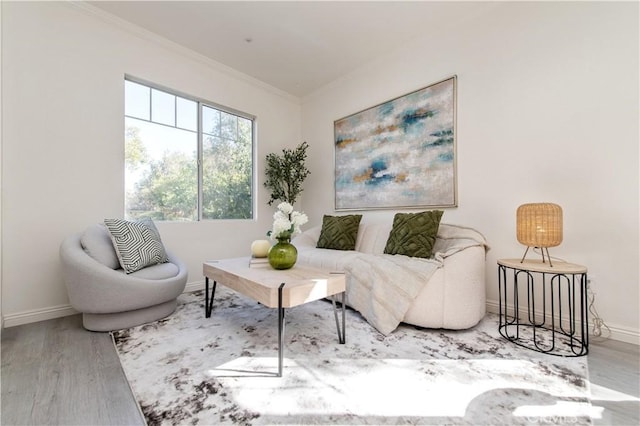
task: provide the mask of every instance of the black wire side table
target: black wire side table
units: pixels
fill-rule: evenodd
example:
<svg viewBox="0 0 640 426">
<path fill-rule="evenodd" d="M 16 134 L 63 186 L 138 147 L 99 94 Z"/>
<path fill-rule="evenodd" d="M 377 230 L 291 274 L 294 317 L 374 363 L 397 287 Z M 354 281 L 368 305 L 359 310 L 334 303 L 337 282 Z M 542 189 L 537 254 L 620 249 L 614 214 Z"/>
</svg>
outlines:
<svg viewBox="0 0 640 426">
<path fill-rule="evenodd" d="M 499 306 L 499 332 L 506 339 L 523 347 L 547 354 L 568 357 L 585 356 L 588 352 L 588 311 L 587 288 L 587 270 L 585 266 L 563 262 L 554 262 L 553 267 L 539 260 L 499 259 L 498 264 Z"/>
</svg>

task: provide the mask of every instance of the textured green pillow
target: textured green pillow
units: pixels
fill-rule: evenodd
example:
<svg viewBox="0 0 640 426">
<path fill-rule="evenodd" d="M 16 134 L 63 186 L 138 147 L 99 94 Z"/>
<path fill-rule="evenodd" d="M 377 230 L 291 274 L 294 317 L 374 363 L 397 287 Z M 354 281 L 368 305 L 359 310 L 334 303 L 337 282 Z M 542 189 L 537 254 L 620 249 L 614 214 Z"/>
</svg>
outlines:
<svg viewBox="0 0 640 426">
<path fill-rule="evenodd" d="M 417 213 L 397 213 L 394 217 L 393 226 L 386 244 L 384 253 L 404 255 L 412 257 L 429 258 L 431 257 L 443 211 L 436 210 Z"/>
<path fill-rule="evenodd" d="M 354 215 L 334 216 L 324 215 L 321 232 L 317 244 L 318 248 L 341 250 L 354 250 L 355 248 L 359 225 L 362 215 Z"/>
</svg>

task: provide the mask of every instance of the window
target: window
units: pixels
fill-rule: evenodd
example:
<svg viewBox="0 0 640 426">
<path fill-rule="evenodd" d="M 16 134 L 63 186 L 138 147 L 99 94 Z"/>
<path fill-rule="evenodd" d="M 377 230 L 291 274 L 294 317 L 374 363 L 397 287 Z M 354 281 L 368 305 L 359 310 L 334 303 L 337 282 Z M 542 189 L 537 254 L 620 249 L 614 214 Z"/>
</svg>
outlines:
<svg viewBox="0 0 640 426">
<path fill-rule="evenodd" d="M 201 100 L 175 93 L 168 90 L 130 79 L 125 79 L 125 217 L 129 219 L 151 218 L 155 220 L 188 221 L 207 219 L 249 219 L 253 217 L 253 158 L 254 118 Z"/>
</svg>

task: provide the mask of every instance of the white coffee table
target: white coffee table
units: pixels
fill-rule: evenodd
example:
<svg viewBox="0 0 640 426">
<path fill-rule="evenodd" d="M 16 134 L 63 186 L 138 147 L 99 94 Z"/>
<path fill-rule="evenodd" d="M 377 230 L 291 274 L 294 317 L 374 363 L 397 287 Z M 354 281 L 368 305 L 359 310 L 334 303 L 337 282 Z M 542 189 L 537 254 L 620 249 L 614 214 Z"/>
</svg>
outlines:
<svg viewBox="0 0 640 426">
<path fill-rule="evenodd" d="M 339 343 L 345 344 L 345 311 L 344 296 L 346 287 L 344 273 L 330 273 L 317 269 L 300 266 L 296 266 L 287 270 L 275 270 L 268 266 L 258 267 L 249 267 L 249 257 L 204 262 L 203 267 L 203 274 L 205 278 L 205 315 L 208 319 L 211 315 L 216 285 L 219 283 L 235 291 L 253 299 L 270 308 L 278 308 L 278 377 L 282 377 L 283 361 L 284 319 L 285 309 L 297 306 L 320 299 L 331 297 L 335 317 Z M 342 326 L 341 328 L 334 296 L 341 295 Z M 214 281 L 210 295 L 209 290 L 210 280 Z"/>
</svg>

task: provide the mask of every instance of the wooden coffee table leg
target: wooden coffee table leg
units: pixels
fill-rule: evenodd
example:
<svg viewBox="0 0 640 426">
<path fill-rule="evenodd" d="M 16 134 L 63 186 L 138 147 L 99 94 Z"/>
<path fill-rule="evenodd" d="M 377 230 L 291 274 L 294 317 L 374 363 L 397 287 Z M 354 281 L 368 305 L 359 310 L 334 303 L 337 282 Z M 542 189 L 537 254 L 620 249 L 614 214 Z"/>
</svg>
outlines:
<svg viewBox="0 0 640 426">
<path fill-rule="evenodd" d="M 282 291 L 285 284 L 286 283 L 282 283 L 278 289 L 278 377 L 282 377 L 283 365 L 283 354 L 284 332 L 285 323 L 284 318 L 284 309 L 282 306 Z"/>
</svg>

